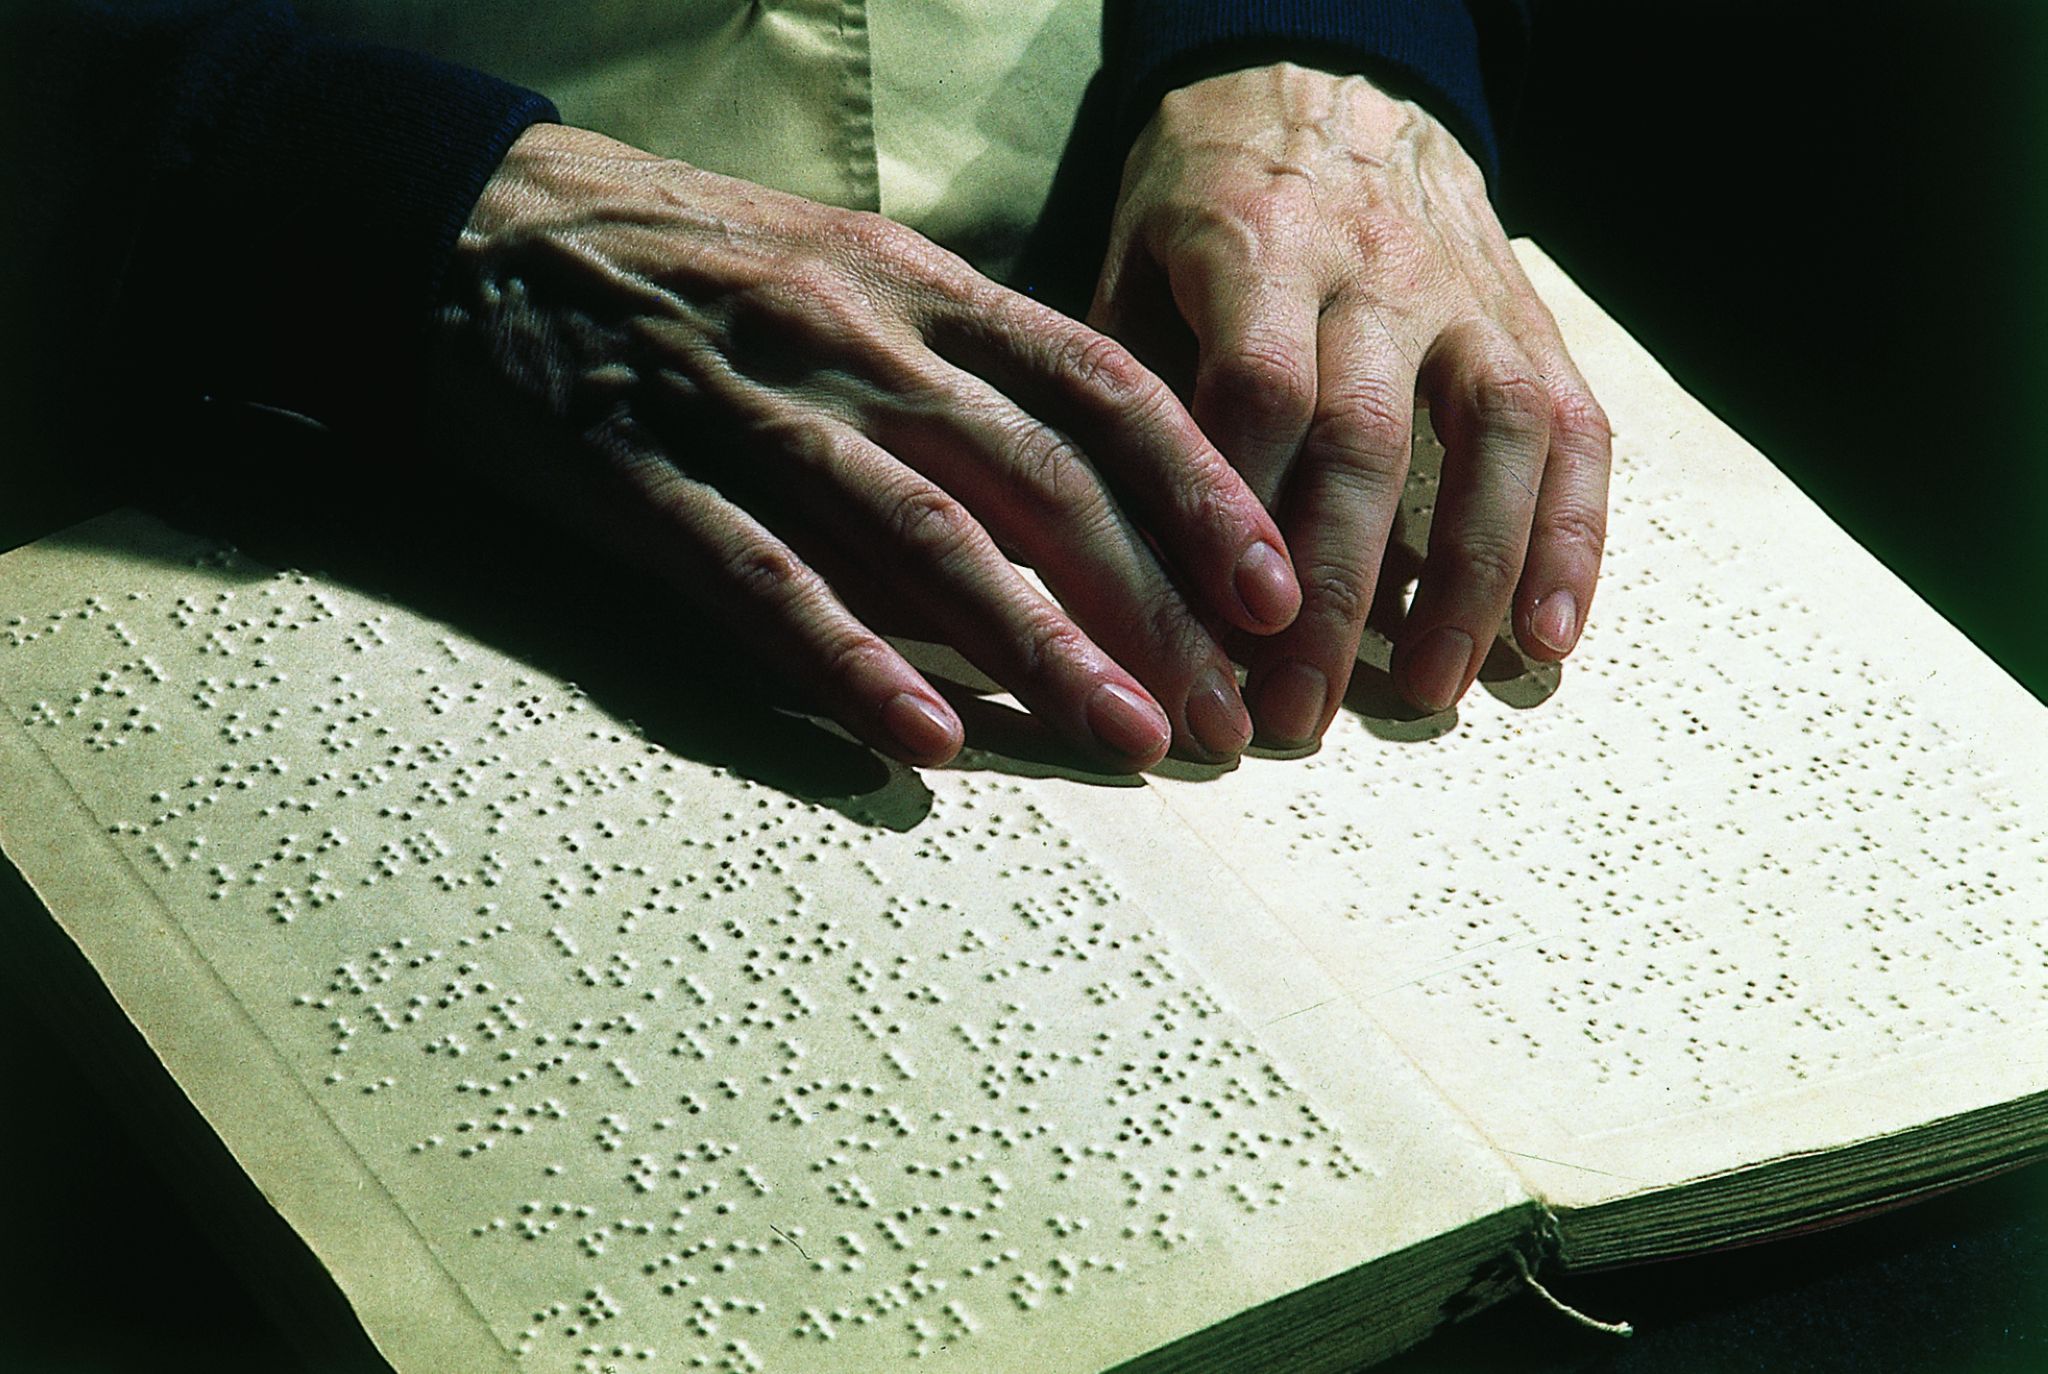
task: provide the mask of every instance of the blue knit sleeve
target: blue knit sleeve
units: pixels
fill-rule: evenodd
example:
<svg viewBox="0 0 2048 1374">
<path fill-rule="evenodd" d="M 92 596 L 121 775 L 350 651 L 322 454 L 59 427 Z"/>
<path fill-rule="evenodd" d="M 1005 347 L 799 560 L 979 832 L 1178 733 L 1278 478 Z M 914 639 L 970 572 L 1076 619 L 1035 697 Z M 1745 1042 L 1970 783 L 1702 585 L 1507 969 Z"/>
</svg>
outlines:
<svg viewBox="0 0 2048 1374">
<path fill-rule="evenodd" d="M 426 323 L 458 233 L 487 179 L 521 130 L 556 113 L 541 96 L 456 65 L 314 34 L 283 3 L 140 3 L 63 6 L 36 38 L 49 74 L 90 90 L 97 125 L 89 135 L 59 131 L 65 166 L 52 170 L 68 218 L 102 237 L 98 268 L 113 275 L 113 300 L 95 342 L 101 354 L 137 364 L 135 378 L 179 392 L 254 401 L 299 411 L 342 429 L 376 428 L 396 420 L 415 401 Z"/>
</svg>

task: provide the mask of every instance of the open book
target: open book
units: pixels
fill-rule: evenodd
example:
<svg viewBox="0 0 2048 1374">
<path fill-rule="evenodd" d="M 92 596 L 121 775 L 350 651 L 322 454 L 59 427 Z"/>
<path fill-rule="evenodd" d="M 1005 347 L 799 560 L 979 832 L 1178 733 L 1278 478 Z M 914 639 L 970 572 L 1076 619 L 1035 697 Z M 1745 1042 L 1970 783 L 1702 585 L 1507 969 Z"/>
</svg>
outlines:
<svg viewBox="0 0 2048 1374">
<path fill-rule="evenodd" d="M 736 736 L 684 748 L 601 692 L 401 603 L 256 560 L 133 512 L 108 516 L 0 558 L 0 845 L 199 1111 L 333 1276 L 399 1371 L 672 1369 L 871 1371 L 928 1362 L 985 1370 L 1342 1369 L 1390 1353 L 1543 1270 L 1668 1256 L 1816 1225 L 2048 1154 L 2048 723 L 2041 708 L 1674 384 L 1539 253 L 1519 249 L 1618 431 L 1610 559 L 1583 647 L 1561 674 L 1501 650 L 1457 712 L 1419 719 L 1395 706 L 1378 642 L 1320 752 L 1112 780 L 990 751 L 923 773 L 860 757 L 855 786 L 800 786 Z M 818 755 L 858 752 L 821 726 L 774 717 Z M 1431 446 L 1421 441 L 1412 517 L 1426 517 Z"/>
</svg>

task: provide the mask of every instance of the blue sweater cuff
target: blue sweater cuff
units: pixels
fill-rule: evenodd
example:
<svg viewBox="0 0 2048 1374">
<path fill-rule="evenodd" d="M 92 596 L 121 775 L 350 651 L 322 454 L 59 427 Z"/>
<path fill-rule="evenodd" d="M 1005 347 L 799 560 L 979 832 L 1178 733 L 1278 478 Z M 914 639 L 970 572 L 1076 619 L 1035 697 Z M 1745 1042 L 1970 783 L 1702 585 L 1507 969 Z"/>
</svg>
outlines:
<svg viewBox="0 0 2048 1374">
<path fill-rule="evenodd" d="M 124 291 L 131 321 L 162 344 L 168 329 L 180 343 L 174 368 L 210 394 L 292 408 L 343 429 L 380 429 L 409 413 L 417 400 L 427 322 L 457 237 L 486 181 L 525 127 L 557 116 L 545 98 L 474 71 L 421 56 L 309 34 L 282 5 L 263 5 L 212 28 L 170 75 L 170 102 L 185 116 L 152 161 L 166 173 Z"/>
</svg>

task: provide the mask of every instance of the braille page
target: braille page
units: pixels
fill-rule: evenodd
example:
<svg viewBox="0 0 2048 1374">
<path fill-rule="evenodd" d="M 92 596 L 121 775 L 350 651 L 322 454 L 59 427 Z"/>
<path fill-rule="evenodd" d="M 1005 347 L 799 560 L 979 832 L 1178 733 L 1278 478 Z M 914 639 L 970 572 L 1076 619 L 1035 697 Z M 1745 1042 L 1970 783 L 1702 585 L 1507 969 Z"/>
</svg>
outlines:
<svg viewBox="0 0 2048 1374">
<path fill-rule="evenodd" d="M 1583 1206 L 1755 1163 L 1875 1137 L 2048 1091 L 2048 721 L 2041 706 L 1835 526 L 1759 455 L 1694 401 L 1538 252 L 1519 250 L 1616 428 L 1608 560 L 1584 641 L 1560 674 L 1501 651 L 1455 713 L 1417 720 L 1396 702 L 1378 643 L 1320 752 L 1303 760 L 1251 758 L 1224 778 L 1153 780 L 1169 808 L 1201 842 L 1180 861 L 1228 869 L 1557 1207 Z M 2038 1111 L 2031 1145 L 2048 1148 Z"/>
<path fill-rule="evenodd" d="M 1497 1260 L 1529 1207 L 1517 1184 L 1298 950 L 1248 929 L 1244 963 L 1271 971 L 1244 999 L 1220 995 L 1058 809 L 1075 784 L 972 771 L 894 776 L 882 793 L 830 808 L 654 745 L 575 688 L 396 605 L 251 561 L 133 514 L 108 517 L 0 560 L 0 839 L 230 1148 L 332 1269 L 379 1344 L 402 1370 L 873 1370 L 941 1358 L 978 1370 L 1091 1371 L 1470 1222 L 1503 1215 Z M 1159 803 L 1135 787 L 1118 793 L 1156 818 Z M 1332 1314 L 1342 1326 L 1370 1327 L 1371 1309 Z M 1468 1283 L 1482 1249 L 1437 1289 Z"/>
</svg>

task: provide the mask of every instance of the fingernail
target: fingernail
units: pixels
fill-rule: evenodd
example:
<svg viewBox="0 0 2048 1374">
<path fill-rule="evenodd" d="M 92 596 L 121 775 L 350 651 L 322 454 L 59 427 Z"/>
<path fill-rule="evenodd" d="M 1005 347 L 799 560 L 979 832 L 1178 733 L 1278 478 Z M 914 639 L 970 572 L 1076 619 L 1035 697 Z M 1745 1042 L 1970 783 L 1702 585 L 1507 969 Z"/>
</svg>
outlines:
<svg viewBox="0 0 2048 1374">
<path fill-rule="evenodd" d="M 1561 588 L 1537 602 L 1531 617 L 1531 631 L 1543 645 L 1560 654 L 1568 652 L 1578 637 L 1578 609 L 1575 597 L 1570 590 Z"/>
<path fill-rule="evenodd" d="M 1197 679 L 1187 699 L 1186 716 L 1190 730 L 1201 747 L 1214 756 L 1230 756 L 1241 752 L 1250 739 L 1252 731 L 1251 721 L 1233 680 L 1220 666 L 1211 665 Z"/>
<path fill-rule="evenodd" d="M 1474 646 L 1472 638 L 1462 630 L 1443 625 L 1427 634 L 1407 659 L 1407 678 L 1413 702 L 1432 711 L 1442 711 L 1453 704 L 1463 684 Z"/>
<path fill-rule="evenodd" d="M 883 726 L 907 754 L 916 759 L 934 759 L 949 756 L 954 749 L 955 728 L 948 716 L 936 705 L 923 697 L 906 692 L 895 695 L 882 707 L 881 718 Z"/>
<path fill-rule="evenodd" d="M 1299 660 L 1288 660 L 1266 676 L 1260 686 L 1258 698 L 1258 719 L 1260 730 L 1276 743 L 1289 744 L 1305 743 L 1313 738 L 1324 713 L 1329 687 L 1327 677 L 1320 669 Z"/>
<path fill-rule="evenodd" d="M 1127 688 L 1115 683 L 1102 683 L 1091 696 L 1085 709 L 1088 726 L 1100 742 L 1114 753 L 1129 758 L 1147 757 L 1159 753 L 1170 737 L 1170 726 L 1160 709 Z"/>
<path fill-rule="evenodd" d="M 1291 622 L 1300 607 L 1300 591 L 1285 557 L 1269 543 L 1262 541 L 1253 544 L 1242 556 L 1234 574 L 1235 589 L 1247 613 L 1259 624 L 1280 628 Z"/>
</svg>

